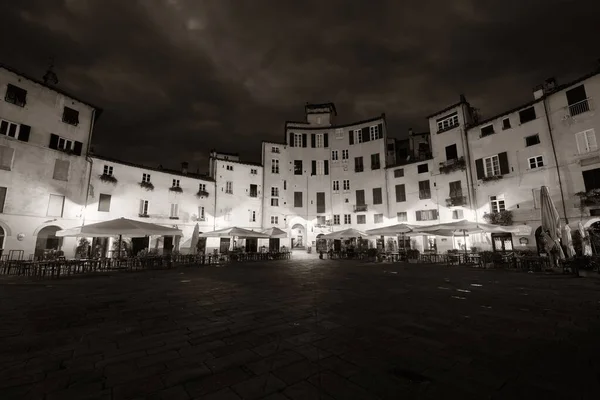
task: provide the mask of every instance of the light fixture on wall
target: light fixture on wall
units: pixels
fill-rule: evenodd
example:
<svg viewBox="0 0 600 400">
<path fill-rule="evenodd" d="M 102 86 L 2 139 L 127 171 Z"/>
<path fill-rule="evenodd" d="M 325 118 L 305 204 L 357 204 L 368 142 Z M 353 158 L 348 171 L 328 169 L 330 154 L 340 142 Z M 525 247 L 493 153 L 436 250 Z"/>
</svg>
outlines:
<svg viewBox="0 0 600 400">
<path fill-rule="evenodd" d="M 524 237 L 522 237 L 519 239 L 519 243 L 523 246 L 527 245 L 529 243 L 529 239 Z"/>
</svg>

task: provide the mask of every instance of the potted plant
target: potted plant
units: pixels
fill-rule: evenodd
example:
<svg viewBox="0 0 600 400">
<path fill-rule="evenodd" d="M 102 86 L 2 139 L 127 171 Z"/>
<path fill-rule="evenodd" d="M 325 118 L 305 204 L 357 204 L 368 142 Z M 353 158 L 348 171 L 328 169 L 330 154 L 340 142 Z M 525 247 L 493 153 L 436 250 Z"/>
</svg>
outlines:
<svg viewBox="0 0 600 400">
<path fill-rule="evenodd" d="M 142 181 L 140 182 L 139 183 L 140 187 L 144 188 L 145 190 L 150 191 L 154 190 L 154 185 L 150 182 Z"/>
<path fill-rule="evenodd" d="M 376 248 L 369 248 L 367 251 L 367 256 L 370 262 L 371 261 L 376 261 L 377 255 L 378 253 Z"/>
<path fill-rule="evenodd" d="M 420 251 L 417 249 L 411 249 L 407 250 L 407 258 L 409 263 L 417 263 L 420 255 Z"/>
<path fill-rule="evenodd" d="M 91 247 L 89 240 L 86 238 L 80 238 L 78 246 L 76 247 L 75 256 L 77 259 L 86 258 L 89 256 L 90 247 Z"/>
<path fill-rule="evenodd" d="M 177 193 L 182 193 L 183 191 L 183 189 L 181 187 L 177 186 L 173 186 L 168 189 L 171 191 Z"/>
<path fill-rule="evenodd" d="M 485 213 L 483 216 L 487 223 L 497 225 L 507 226 L 513 224 L 513 216 L 511 210 L 502 210 L 504 211 L 497 212 Z"/>
<path fill-rule="evenodd" d="M 464 157 L 460 157 L 460 158 L 443 162 L 440 163 L 439 171 L 443 174 L 447 174 L 452 173 L 452 172 L 462 170 L 463 172 L 466 168 L 466 163 Z"/>
<path fill-rule="evenodd" d="M 493 176 L 487 176 L 482 178 L 481 181 L 484 183 L 496 181 L 501 179 L 504 177 L 501 175 L 495 175 Z"/>
<path fill-rule="evenodd" d="M 199 190 L 196 194 L 197 197 L 200 198 L 208 197 L 209 195 L 209 193 L 207 191 L 203 190 Z"/>
<path fill-rule="evenodd" d="M 118 180 L 112 175 L 104 174 L 100 174 L 99 177 L 101 181 L 107 183 L 116 184 Z"/>
</svg>

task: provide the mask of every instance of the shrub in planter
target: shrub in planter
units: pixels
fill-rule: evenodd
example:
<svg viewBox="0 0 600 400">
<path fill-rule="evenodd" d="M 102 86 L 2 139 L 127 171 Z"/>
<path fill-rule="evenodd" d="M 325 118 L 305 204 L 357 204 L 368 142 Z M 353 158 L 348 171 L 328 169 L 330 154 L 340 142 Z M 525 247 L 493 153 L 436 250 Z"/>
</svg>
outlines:
<svg viewBox="0 0 600 400">
<path fill-rule="evenodd" d="M 496 181 L 501 179 L 504 177 L 501 175 L 497 175 L 493 176 L 490 176 L 484 177 L 481 179 L 482 183 L 484 183 Z"/>
<path fill-rule="evenodd" d="M 119 181 L 113 175 L 103 174 L 102 173 L 99 177 L 102 182 L 115 184 Z"/>
<path fill-rule="evenodd" d="M 169 188 L 170 191 L 178 193 L 182 193 L 183 191 L 184 190 L 180 187 L 178 186 L 174 186 Z"/>
<path fill-rule="evenodd" d="M 377 249 L 373 248 L 369 248 L 367 251 L 367 257 L 372 260 L 376 258 L 377 256 Z"/>
<path fill-rule="evenodd" d="M 208 197 L 209 195 L 210 194 L 206 191 L 200 190 L 196 193 L 196 196 L 200 198 L 204 197 Z"/>
<path fill-rule="evenodd" d="M 487 223 L 497 225 L 507 226 L 513 224 L 513 216 L 511 210 L 505 210 L 499 212 L 485 213 L 483 216 Z"/>
<path fill-rule="evenodd" d="M 150 191 L 154 190 L 154 186 L 151 182 L 147 182 L 144 181 L 140 182 L 139 183 L 140 187 L 144 188 L 145 190 Z"/>
<path fill-rule="evenodd" d="M 418 261 L 420 254 L 419 250 L 415 249 L 410 249 L 406 251 L 408 261 L 413 263 Z"/>
</svg>

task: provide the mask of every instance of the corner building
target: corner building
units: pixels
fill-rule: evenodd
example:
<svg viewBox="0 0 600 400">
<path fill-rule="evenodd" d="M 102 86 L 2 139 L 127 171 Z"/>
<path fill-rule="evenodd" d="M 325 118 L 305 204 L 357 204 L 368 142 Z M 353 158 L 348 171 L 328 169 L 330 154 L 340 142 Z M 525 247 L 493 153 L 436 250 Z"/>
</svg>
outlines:
<svg viewBox="0 0 600 400">
<path fill-rule="evenodd" d="M 386 150 L 387 136 L 385 115 L 362 121 L 341 125 L 335 125 L 336 109 L 333 103 L 320 104 L 305 104 L 305 121 L 299 122 L 288 121 L 285 125 L 285 139 L 282 143 L 263 142 L 262 155 L 264 170 L 263 227 L 275 226 L 289 233 L 294 249 L 315 246 L 320 235 L 348 228 L 367 230 L 387 224 L 389 212 L 386 179 L 387 154 Z"/>
</svg>

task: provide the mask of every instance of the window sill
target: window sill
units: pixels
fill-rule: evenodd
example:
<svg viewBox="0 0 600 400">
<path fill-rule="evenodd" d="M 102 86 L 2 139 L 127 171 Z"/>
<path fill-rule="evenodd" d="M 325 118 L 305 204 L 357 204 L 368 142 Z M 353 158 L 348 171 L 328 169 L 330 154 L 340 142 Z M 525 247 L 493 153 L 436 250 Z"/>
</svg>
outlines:
<svg viewBox="0 0 600 400">
<path fill-rule="evenodd" d="M 170 220 L 179 220 L 179 217 L 169 217 Z"/>
<path fill-rule="evenodd" d="M 147 214 L 139 214 L 138 216 L 141 218 L 149 218 L 149 215 Z"/>
</svg>

